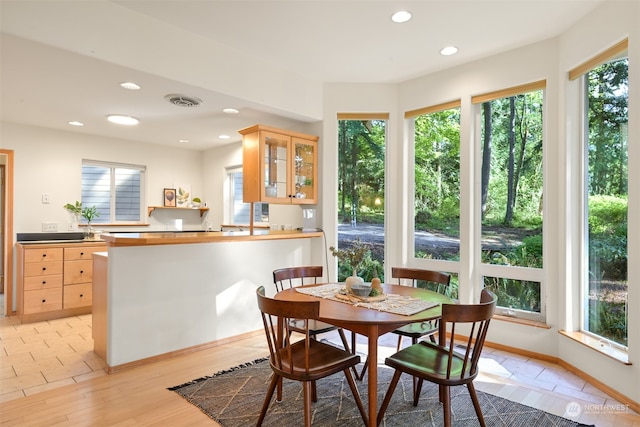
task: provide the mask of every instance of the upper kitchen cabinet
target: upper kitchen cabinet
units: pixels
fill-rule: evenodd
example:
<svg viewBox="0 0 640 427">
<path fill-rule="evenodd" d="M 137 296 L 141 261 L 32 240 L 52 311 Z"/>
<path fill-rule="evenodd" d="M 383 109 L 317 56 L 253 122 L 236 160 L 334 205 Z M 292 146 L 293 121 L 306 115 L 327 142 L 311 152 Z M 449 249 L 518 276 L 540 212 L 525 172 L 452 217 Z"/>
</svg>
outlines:
<svg viewBox="0 0 640 427">
<path fill-rule="evenodd" d="M 317 149 L 318 137 L 301 133 L 259 125 L 254 126 L 238 131 L 243 137 L 243 202 L 263 202 L 275 204 L 316 204 L 318 195 L 317 177 L 318 173 L 318 156 Z"/>
</svg>

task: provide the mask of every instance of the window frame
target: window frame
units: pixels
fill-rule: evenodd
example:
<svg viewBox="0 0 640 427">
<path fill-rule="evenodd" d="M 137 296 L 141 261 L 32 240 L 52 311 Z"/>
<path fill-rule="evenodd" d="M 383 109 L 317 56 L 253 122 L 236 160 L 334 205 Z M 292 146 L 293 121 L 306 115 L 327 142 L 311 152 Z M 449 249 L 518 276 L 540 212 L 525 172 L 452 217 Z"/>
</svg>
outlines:
<svg viewBox="0 0 640 427">
<path fill-rule="evenodd" d="M 414 262 L 432 266 L 425 268 L 430 268 L 435 270 L 459 273 L 459 267 L 460 261 L 440 259 L 422 258 L 416 257 L 415 242 L 415 119 L 420 116 L 444 111 L 456 108 L 460 110 L 460 120 L 462 123 L 462 101 L 460 99 L 404 112 L 404 117 L 407 124 L 407 129 L 409 137 L 409 157 L 411 165 L 408 169 L 408 192 L 409 202 L 408 229 L 412 231 L 408 236 L 408 255 Z M 458 253 L 459 259 L 462 248 L 461 240 Z M 462 156 L 462 141 L 460 141 L 460 156 Z M 459 216 L 462 215 L 462 202 L 460 206 Z M 459 181 L 461 182 L 461 175 L 459 169 Z M 462 238 L 461 230 L 459 229 L 460 238 Z"/>
<path fill-rule="evenodd" d="M 578 289 L 577 296 L 573 294 L 574 304 L 578 311 L 578 324 L 573 329 L 601 343 L 601 345 L 609 346 L 628 355 L 628 347 L 586 329 L 588 312 L 587 304 L 589 281 L 588 275 L 589 267 L 589 233 L 588 226 L 589 178 L 589 166 L 588 137 L 589 133 L 588 112 L 588 85 L 587 78 L 590 71 L 603 64 L 624 58 L 629 58 L 628 39 L 623 39 L 569 71 L 567 75 L 569 81 L 577 81 L 580 88 L 579 93 L 579 116 L 581 132 L 579 139 L 579 151 L 581 158 L 579 175 L 581 178 L 579 182 L 579 206 L 578 211 L 580 218 L 577 225 L 580 238 L 579 245 L 580 258 L 579 263 L 582 274 L 578 274 Z M 627 339 L 629 331 L 627 325 Z M 629 280 L 627 272 L 627 285 Z M 628 256 L 628 245 L 627 247 L 627 260 Z"/>
<path fill-rule="evenodd" d="M 480 213 L 481 188 L 478 184 L 474 190 L 475 199 L 473 207 L 474 223 L 477 224 L 473 245 L 477 249 L 474 256 L 473 265 L 478 269 L 480 287 L 484 282 L 484 277 L 491 277 L 536 282 L 540 284 L 540 312 L 528 311 L 500 306 L 496 306 L 496 314 L 531 321 L 545 323 L 547 318 L 547 285 L 548 255 L 550 251 L 544 249 L 546 240 L 544 221 L 542 229 L 543 241 L 543 268 L 515 266 L 507 266 L 483 263 L 481 258 L 482 252 L 481 244 L 482 232 Z M 481 137 L 482 103 L 494 100 L 541 90 L 543 94 L 542 104 L 543 108 L 542 144 L 543 198 L 543 218 L 547 217 L 545 208 L 549 205 L 545 201 L 549 194 L 547 177 L 548 135 L 548 108 L 547 83 L 546 79 L 535 81 L 478 95 L 472 96 L 471 100 L 473 107 L 476 133 L 473 141 L 476 167 L 475 174 L 476 182 L 481 183 L 482 142 Z"/>
<path fill-rule="evenodd" d="M 82 168 L 85 166 L 90 166 L 106 168 L 110 169 L 110 187 L 109 210 L 109 222 L 100 222 L 99 216 L 92 224 L 103 226 L 114 225 L 141 225 L 145 224 L 146 188 L 146 171 L 147 167 L 143 165 L 128 164 L 124 163 L 104 161 L 88 159 L 82 159 L 81 166 L 81 194 L 85 192 L 82 182 Z M 116 221 L 116 198 L 114 174 L 114 169 L 126 169 L 135 170 L 140 173 L 140 187 L 139 210 L 139 221 Z"/>
</svg>

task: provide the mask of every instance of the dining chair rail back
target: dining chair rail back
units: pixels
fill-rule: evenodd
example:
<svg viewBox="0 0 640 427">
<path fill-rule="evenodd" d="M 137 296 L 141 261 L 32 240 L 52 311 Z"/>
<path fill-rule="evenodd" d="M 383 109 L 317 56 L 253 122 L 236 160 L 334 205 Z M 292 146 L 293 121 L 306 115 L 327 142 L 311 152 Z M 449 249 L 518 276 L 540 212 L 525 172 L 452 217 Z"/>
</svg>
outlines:
<svg viewBox="0 0 640 427">
<path fill-rule="evenodd" d="M 282 268 L 273 271 L 273 280 L 277 293 L 286 289 L 307 284 L 317 284 L 319 279 L 323 277 L 323 266 L 300 266 L 298 267 Z M 312 320 L 309 329 L 312 338 L 317 339 L 317 335 L 333 331 L 338 331 L 345 350 L 349 351 L 349 345 L 343 329 L 321 321 L 316 320 Z M 301 321 L 292 318 L 290 331 L 302 332 Z"/>
<path fill-rule="evenodd" d="M 497 297 L 491 291 L 483 289 L 479 304 L 443 304 L 437 344 L 427 341 L 421 341 L 394 354 L 385 360 L 385 364 L 396 369 L 378 414 L 377 424 L 380 425 L 402 372 L 418 378 L 418 384 L 413 397 L 413 405 L 417 406 L 424 379 L 439 385 L 439 400 L 443 405 L 445 427 L 451 425 L 451 408 L 450 387 L 462 385 L 467 386 L 475 411 L 481 426 L 486 426 L 473 382 L 478 374 L 478 364 L 487 334 L 490 321 L 493 316 L 497 302 Z M 457 328 L 461 324 L 465 324 L 463 328 Z M 465 332 L 460 333 L 460 329 L 464 329 Z"/>
<path fill-rule="evenodd" d="M 393 267 L 392 270 L 392 278 L 397 279 L 401 285 L 403 281 L 410 281 L 413 287 L 418 287 L 421 281 L 428 287 L 430 285 L 434 287 L 432 290 L 444 295 L 449 292 L 450 280 L 450 275 L 435 271 L 421 269 Z M 435 335 L 438 331 L 439 320 L 423 322 L 406 325 L 393 331 L 394 333 L 399 335 L 398 339 L 397 350 L 401 350 L 402 341 L 402 337 L 408 337 L 412 339 L 412 344 L 416 343 L 418 339 L 428 336 L 433 343 L 436 343 Z"/>
<path fill-rule="evenodd" d="M 407 283 L 414 287 L 418 287 L 421 283 L 427 288 L 431 287 L 433 291 L 445 295 L 449 292 L 450 278 L 449 274 L 428 270 L 411 268 L 393 267 L 391 277 L 396 280 L 398 284 L 402 285 Z M 428 337 L 435 344 L 435 336 L 438 331 L 439 320 L 435 320 L 409 324 L 392 331 L 398 335 L 397 348 L 397 352 L 401 349 L 403 337 L 408 337 L 412 339 L 412 344 L 416 344 L 421 337 Z M 360 373 L 355 374 L 358 380 L 362 380 L 368 368 L 369 361 L 367 358 Z M 355 342 L 353 338 L 352 345 L 353 347 Z"/>
<path fill-rule="evenodd" d="M 259 287 L 256 292 L 270 354 L 270 365 L 274 374 L 270 382 L 257 425 L 261 426 L 276 388 L 283 378 L 303 382 L 304 426 L 311 426 L 311 409 L 312 401 L 317 401 L 316 381 L 342 371 L 346 378 L 365 426 L 369 421 L 350 369 L 360 362 L 359 356 L 331 345 L 311 339 L 308 324 L 319 316 L 320 301 L 295 302 L 271 299 L 265 296 L 265 287 Z M 289 319 L 300 319 L 304 324 L 304 338 L 295 342 L 291 339 Z"/>
</svg>

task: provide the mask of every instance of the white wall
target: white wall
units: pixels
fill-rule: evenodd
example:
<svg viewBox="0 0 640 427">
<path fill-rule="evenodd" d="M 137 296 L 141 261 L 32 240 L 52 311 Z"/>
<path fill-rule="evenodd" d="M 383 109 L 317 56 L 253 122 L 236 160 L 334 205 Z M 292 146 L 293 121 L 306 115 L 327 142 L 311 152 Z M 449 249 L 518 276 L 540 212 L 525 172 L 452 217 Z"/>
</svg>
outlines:
<svg viewBox="0 0 640 427">
<path fill-rule="evenodd" d="M 41 232 L 41 221 L 57 222 L 59 231 L 67 231 L 70 217 L 63 205 L 81 199 L 81 159 L 88 159 L 142 165 L 146 165 L 146 196 L 143 205 L 163 205 L 163 187 L 171 188 L 176 184 L 191 184 L 193 194 L 199 194 L 203 191 L 202 178 L 202 160 L 199 152 L 77 134 L 2 122 L 0 137 L 2 148 L 14 150 L 14 183 L 14 232 Z M 165 224 L 157 221 L 155 211 L 148 220 L 151 226 L 146 229 L 163 229 Z M 200 217 L 189 212 L 189 216 L 185 216 L 185 222 L 199 227 Z M 50 204 L 41 204 L 41 195 L 47 193 L 50 197 Z M 100 229 L 99 223 L 95 228 Z"/>
</svg>

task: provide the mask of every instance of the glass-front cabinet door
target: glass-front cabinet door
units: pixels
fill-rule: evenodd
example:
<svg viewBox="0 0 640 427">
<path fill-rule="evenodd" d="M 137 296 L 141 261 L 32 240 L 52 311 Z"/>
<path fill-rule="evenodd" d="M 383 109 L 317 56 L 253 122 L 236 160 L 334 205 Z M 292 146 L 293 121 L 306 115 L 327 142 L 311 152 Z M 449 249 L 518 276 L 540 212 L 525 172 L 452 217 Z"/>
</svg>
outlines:
<svg viewBox="0 0 640 427">
<path fill-rule="evenodd" d="M 290 188 L 288 170 L 289 164 L 288 164 L 290 137 L 270 132 L 262 132 L 261 137 L 262 151 L 263 155 L 262 162 L 263 177 L 262 178 L 262 195 L 263 201 L 274 203 L 282 203 L 282 200 L 270 200 L 273 199 L 282 199 L 286 200 L 289 196 L 288 188 Z"/>
<path fill-rule="evenodd" d="M 317 196 L 317 183 L 315 182 L 317 162 L 317 149 L 316 142 L 294 137 L 292 140 L 292 157 L 293 161 L 292 170 L 292 196 L 296 199 L 294 203 L 298 203 L 302 204 L 309 203 L 315 203 Z"/>
</svg>

